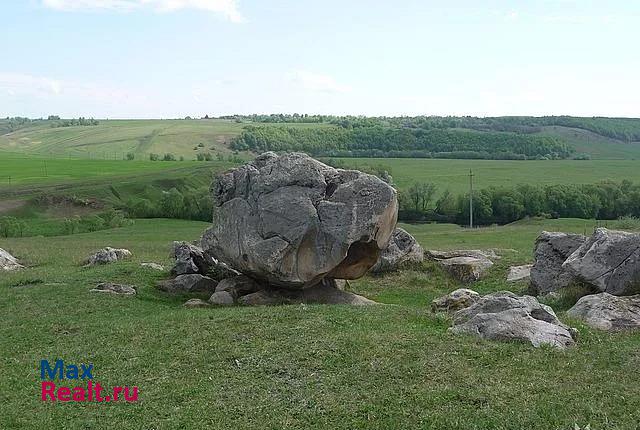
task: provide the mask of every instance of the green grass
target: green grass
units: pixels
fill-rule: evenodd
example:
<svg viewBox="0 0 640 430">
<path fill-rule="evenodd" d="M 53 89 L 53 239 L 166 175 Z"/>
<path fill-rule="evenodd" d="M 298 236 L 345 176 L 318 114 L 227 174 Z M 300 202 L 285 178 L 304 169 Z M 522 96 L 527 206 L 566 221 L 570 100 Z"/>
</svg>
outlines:
<svg viewBox="0 0 640 430">
<path fill-rule="evenodd" d="M 469 172 L 472 168 L 474 175 L 474 188 L 479 189 L 494 186 L 510 186 L 522 183 L 542 185 L 549 184 L 590 184 L 609 179 L 617 181 L 627 180 L 640 182 L 640 160 L 590 160 L 586 161 L 570 160 L 526 161 L 480 160 L 409 159 L 389 159 L 341 158 L 345 165 L 354 168 L 366 165 L 373 166 L 380 165 L 387 166 L 391 171 L 395 184 L 401 189 L 409 187 L 413 182 L 434 182 L 441 192 L 448 188 L 454 194 L 469 192 Z"/>
<path fill-rule="evenodd" d="M 341 306 L 236 307 L 188 310 L 180 307 L 185 298 L 174 298 L 157 291 L 152 284 L 164 274 L 138 267 L 141 261 L 154 261 L 168 265 L 170 241 L 196 239 L 208 223 L 167 220 L 137 220 L 134 226 L 87 234 L 50 238 L 0 239 L 0 246 L 13 252 L 30 267 L 20 272 L 0 275 L 0 307 L 4 319 L 0 332 L 0 405 L 0 428 L 208 428 L 263 429 L 324 428 L 571 429 L 575 423 L 595 429 L 636 428 L 640 417 L 640 375 L 637 371 L 640 333 L 606 334 L 569 321 L 581 330 L 578 347 L 564 352 L 512 343 L 497 343 L 449 335 L 447 319 L 429 313 L 429 300 L 458 286 L 437 267 L 428 264 L 420 271 L 409 271 L 380 278 L 367 277 L 352 284 L 352 289 L 376 300 L 395 305 L 360 308 Z M 436 225 L 410 226 L 424 247 L 513 247 L 516 251 L 507 254 L 475 288 L 483 292 L 522 287 L 505 284 L 503 280 L 508 263 L 529 261 L 533 238 L 541 228 L 580 231 L 582 220 L 520 222 L 500 229 L 464 230 L 454 226 Z M 141 402 L 130 404 L 45 404 L 39 400 L 39 360 L 61 358 L 71 363 L 93 363 L 95 379 L 105 385 L 139 385 Z M 107 245 L 127 247 L 134 253 L 132 260 L 98 268 L 84 268 L 79 265 L 88 252 Z M 139 295 L 133 298 L 111 297 L 87 292 L 101 279 L 138 285 Z"/>
</svg>

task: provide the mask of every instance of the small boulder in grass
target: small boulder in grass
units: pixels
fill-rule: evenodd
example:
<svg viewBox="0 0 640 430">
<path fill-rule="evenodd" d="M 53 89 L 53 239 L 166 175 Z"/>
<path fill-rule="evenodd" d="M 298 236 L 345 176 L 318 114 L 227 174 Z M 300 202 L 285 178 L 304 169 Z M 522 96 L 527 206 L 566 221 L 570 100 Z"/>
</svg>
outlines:
<svg viewBox="0 0 640 430">
<path fill-rule="evenodd" d="M 88 266 L 101 265 L 113 263 L 117 261 L 131 257 L 132 253 L 128 250 L 123 248 L 116 248 L 106 247 L 89 256 L 85 262 L 85 265 Z"/>
<path fill-rule="evenodd" d="M 226 291 L 215 291 L 209 299 L 209 303 L 215 305 L 234 305 L 234 297 L 230 292 Z"/>
<path fill-rule="evenodd" d="M 441 312 L 454 312 L 472 305 L 480 299 L 480 295 L 475 291 L 464 288 L 460 288 L 444 296 L 437 298 L 432 301 L 432 310 L 434 313 Z"/>
<path fill-rule="evenodd" d="M 195 298 L 191 299 L 190 299 L 186 302 L 185 302 L 183 306 L 187 308 L 204 308 L 212 306 L 207 302 L 203 300 Z"/>
<path fill-rule="evenodd" d="M 89 291 L 92 292 L 107 293 L 109 294 L 131 296 L 136 295 L 136 290 L 134 286 L 114 283 L 108 282 L 103 282 L 105 283 L 100 283 L 94 288 Z"/>
<path fill-rule="evenodd" d="M 166 268 L 162 265 L 157 263 L 151 262 L 144 262 L 139 265 L 142 267 L 143 267 L 159 271 L 164 271 L 165 269 Z"/>
</svg>

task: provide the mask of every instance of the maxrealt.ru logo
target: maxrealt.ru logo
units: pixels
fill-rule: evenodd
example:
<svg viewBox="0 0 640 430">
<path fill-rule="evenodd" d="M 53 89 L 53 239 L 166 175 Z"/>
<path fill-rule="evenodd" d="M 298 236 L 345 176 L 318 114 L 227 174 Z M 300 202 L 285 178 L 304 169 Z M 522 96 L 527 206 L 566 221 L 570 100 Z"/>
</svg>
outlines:
<svg viewBox="0 0 640 430">
<path fill-rule="evenodd" d="M 116 386 L 111 390 L 106 389 L 98 382 L 94 382 L 94 368 L 93 364 L 80 364 L 80 366 L 72 364 L 66 365 L 63 360 L 57 359 L 53 366 L 46 360 L 41 360 L 40 364 L 41 390 L 41 401 L 80 402 L 105 402 L 118 401 L 123 399 L 128 402 L 134 402 L 138 400 L 138 387 Z M 80 385 L 73 387 L 56 385 L 55 380 L 86 381 L 86 385 Z"/>
</svg>

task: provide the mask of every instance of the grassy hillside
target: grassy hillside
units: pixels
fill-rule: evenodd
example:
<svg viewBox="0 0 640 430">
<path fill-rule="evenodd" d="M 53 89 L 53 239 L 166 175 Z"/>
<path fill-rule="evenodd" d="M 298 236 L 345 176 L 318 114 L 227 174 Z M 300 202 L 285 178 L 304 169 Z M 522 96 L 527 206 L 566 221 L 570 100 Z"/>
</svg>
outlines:
<svg viewBox="0 0 640 430">
<path fill-rule="evenodd" d="M 54 122 L 42 121 L 22 124 L 14 131 L 2 125 L 5 120 L 0 120 L 0 158 L 3 151 L 45 156 L 121 160 L 130 152 L 135 154 L 137 159 L 147 159 L 149 153 L 164 154 L 168 152 L 191 161 L 199 153 L 229 153 L 231 140 L 242 132 L 243 127 L 251 123 L 232 120 L 103 120 L 96 126 L 50 127 Z M 560 126 L 537 126 L 535 135 L 556 138 L 576 149 L 576 153 L 588 153 L 594 159 L 640 159 L 640 144 L 615 139 L 581 128 L 572 128 Z M 326 123 L 262 123 L 263 126 L 271 127 L 311 129 L 337 127 Z M 449 130 L 461 131 L 460 126 L 453 122 Z M 607 125 L 615 131 L 616 122 L 612 120 Z M 474 136 L 481 132 L 475 130 L 466 130 Z"/>
<path fill-rule="evenodd" d="M 216 120 L 101 120 L 98 126 L 82 126 L 53 128 L 40 124 L 33 127 L 26 127 L 0 137 L 0 150 L 33 154 L 122 160 L 128 152 L 132 152 L 139 158 L 147 158 L 149 153 L 165 154 L 170 153 L 184 157 L 188 160 L 193 159 L 198 152 L 230 152 L 226 145 L 232 137 L 240 132 L 242 125 L 232 121 Z"/>
<path fill-rule="evenodd" d="M 640 183 L 640 160 L 560 160 L 532 161 L 412 159 L 396 159 L 342 158 L 340 162 L 347 166 L 354 168 L 365 166 L 385 166 L 390 169 L 395 184 L 401 189 L 409 187 L 413 182 L 434 182 L 441 192 L 448 188 L 453 194 L 467 192 L 469 187 L 469 170 L 472 169 L 474 174 L 474 186 L 478 189 L 493 186 L 510 186 L 521 183 L 540 184 L 590 184 L 608 179 L 619 181 L 626 179 Z"/>
<path fill-rule="evenodd" d="M 615 159 L 640 160 L 640 142 L 627 142 L 600 135 L 588 130 L 558 126 L 549 126 L 544 128 L 538 133 L 547 136 L 558 138 L 574 147 L 577 153 L 581 153 L 590 154 L 592 159 Z"/>
<path fill-rule="evenodd" d="M 0 428 L 106 428 L 182 428 L 313 429 L 396 428 L 400 422 L 405 429 L 443 428 L 452 429 L 528 429 L 611 428 L 635 428 L 640 418 L 640 374 L 636 371 L 640 333 L 604 333 L 566 318 L 564 305 L 552 303 L 562 320 L 581 330 L 576 348 L 560 351 L 514 343 L 489 342 L 448 333 L 449 320 L 429 312 L 430 300 L 460 286 L 434 265 L 380 278 L 366 277 L 352 284 L 352 290 L 389 305 L 364 308 L 344 306 L 282 306 L 278 307 L 186 309 L 180 306 L 187 298 L 169 296 L 154 289 L 154 282 L 167 274 L 139 268 L 139 262 L 154 261 L 167 265 L 170 241 L 196 239 L 208 223 L 162 220 L 138 220 L 132 227 L 54 238 L 0 239 L 0 247 L 10 250 L 29 266 L 26 270 L 0 277 L 0 308 L 5 322 L 0 329 L 0 355 L 2 362 Z M 426 248 L 457 245 L 516 247 L 492 268 L 488 278 L 473 287 L 484 293 L 508 288 L 518 292 L 523 285 L 507 285 L 503 280 L 509 264 L 529 261 L 535 233 L 542 229 L 581 230 L 574 221 L 554 220 L 537 225 L 521 224 L 500 230 L 486 229 L 471 232 L 452 226 L 418 226 L 411 229 Z M 62 358 L 71 363 L 93 363 L 95 381 L 108 388 L 118 385 L 139 386 L 139 401 L 135 403 L 50 404 L 39 400 L 39 360 Z M 89 252 L 107 245 L 127 247 L 133 252 L 132 260 L 95 268 L 81 268 L 81 261 Z M 100 279 L 137 285 L 137 297 L 116 297 L 88 292 Z M 63 381 L 66 386 L 79 385 L 73 381 Z"/>
</svg>

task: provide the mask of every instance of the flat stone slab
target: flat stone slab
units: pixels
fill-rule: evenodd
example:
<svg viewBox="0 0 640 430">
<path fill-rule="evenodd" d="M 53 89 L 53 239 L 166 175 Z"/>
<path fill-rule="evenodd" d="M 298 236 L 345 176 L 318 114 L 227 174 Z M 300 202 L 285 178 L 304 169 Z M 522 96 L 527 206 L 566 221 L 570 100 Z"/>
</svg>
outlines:
<svg viewBox="0 0 640 430">
<path fill-rule="evenodd" d="M 96 284 L 96 287 L 90 290 L 90 292 L 106 293 L 109 294 L 131 296 L 136 295 L 136 290 L 134 286 L 107 282 Z"/>
</svg>

